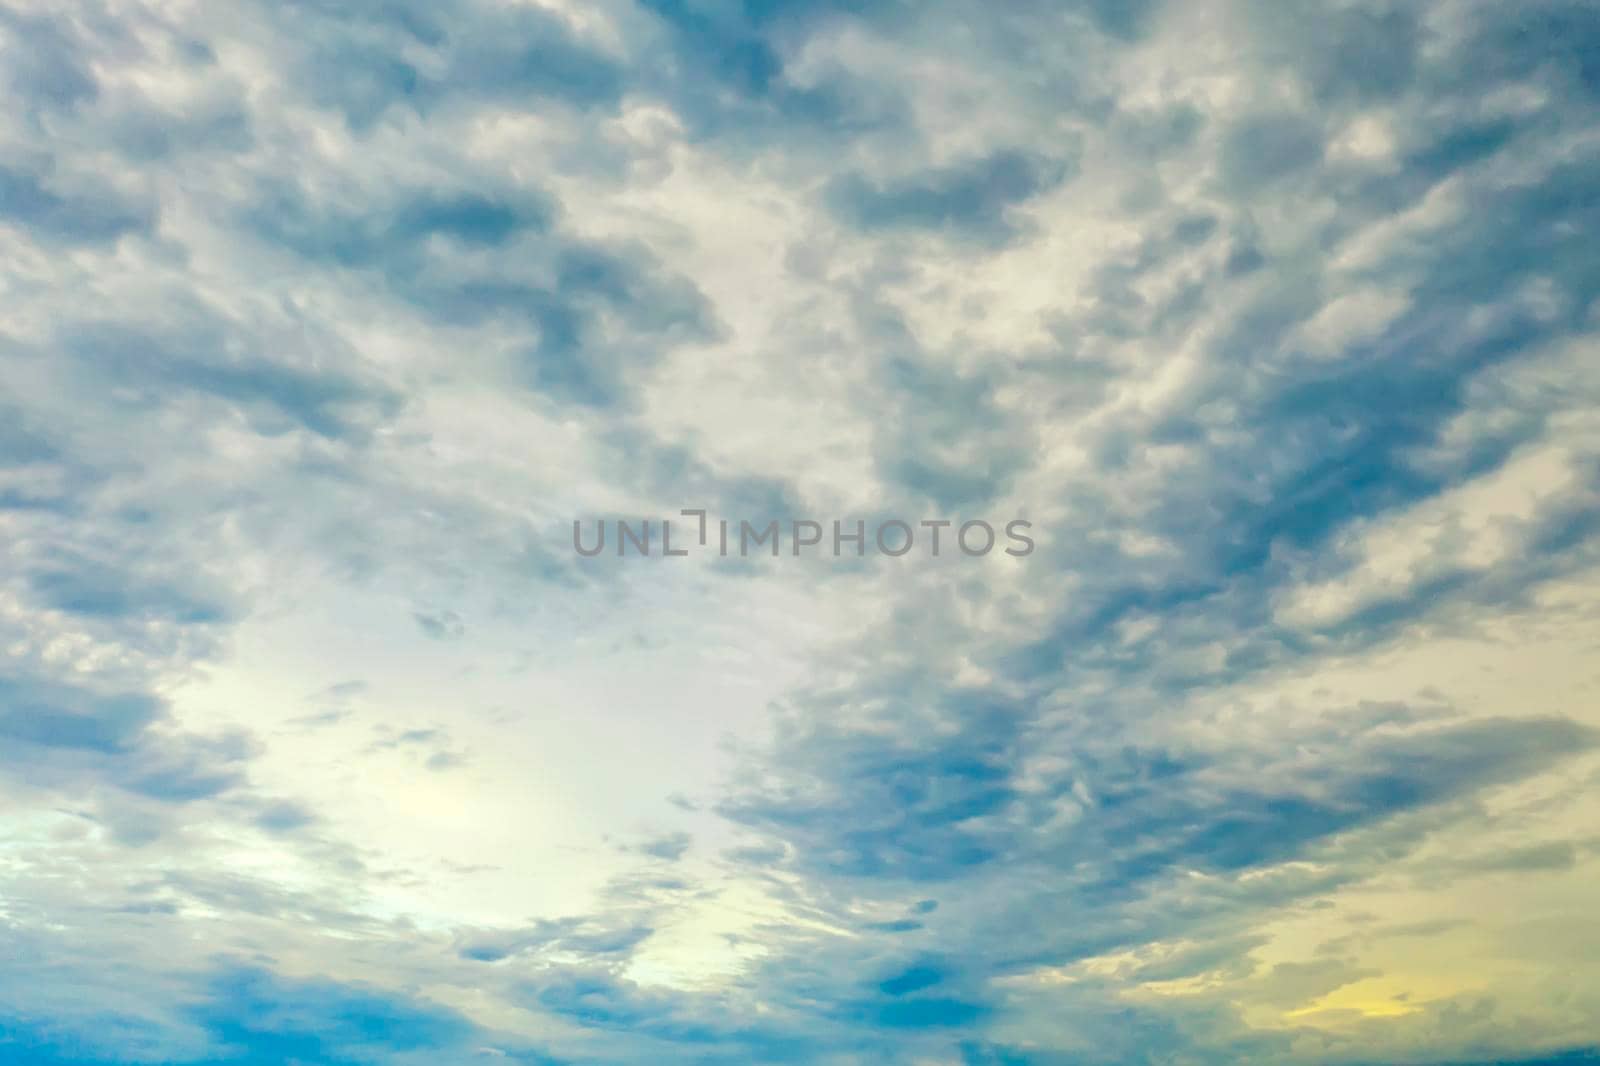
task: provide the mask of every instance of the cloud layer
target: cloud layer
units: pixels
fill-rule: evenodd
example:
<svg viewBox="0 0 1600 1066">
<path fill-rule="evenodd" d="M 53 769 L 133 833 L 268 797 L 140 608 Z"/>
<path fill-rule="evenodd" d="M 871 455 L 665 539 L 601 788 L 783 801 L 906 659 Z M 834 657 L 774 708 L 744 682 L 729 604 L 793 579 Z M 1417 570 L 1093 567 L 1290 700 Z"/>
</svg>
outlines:
<svg viewBox="0 0 1600 1066">
<path fill-rule="evenodd" d="M 113 1063 L 1580 1063 L 1597 1056 L 1600 644 L 1600 14 L 1582 0 L 967 4 L 458 0 L 21 3 L 0 9 L 0 530 L 0 1061 L 56 1066 Z M 685 508 L 731 521 L 1029 520 L 1033 554 L 583 558 L 570 549 L 574 518 L 674 518 Z"/>
</svg>

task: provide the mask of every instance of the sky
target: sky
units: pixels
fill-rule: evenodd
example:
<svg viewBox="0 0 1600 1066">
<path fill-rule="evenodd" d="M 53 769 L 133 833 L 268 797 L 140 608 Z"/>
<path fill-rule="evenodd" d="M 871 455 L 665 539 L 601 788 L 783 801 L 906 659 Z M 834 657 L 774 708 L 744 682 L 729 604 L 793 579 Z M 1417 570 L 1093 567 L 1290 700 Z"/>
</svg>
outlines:
<svg viewBox="0 0 1600 1066">
<path fill-rule="evenodd" d="M 1600 1063 L 1600 8 L 1587 0 L 815 0 L 0 0 L 0 1064 L 327 1064 L 1447 1064 Z M 572 528 L 669 520 L 687 556 L 578 554 Z M 782 531 L 779 555 L 700 547 L 684 510 Z M 949 538 L 967 522 L 1026 523 L 1033 551 L 965 554 Z M 862 551 L 790 550 L 796 520 L 867 529 Z M 870 542 L 892 520 L 917 538 L 904 556 Z M 937 558 L 921 522 L 950 521 Z"/>
</svg>

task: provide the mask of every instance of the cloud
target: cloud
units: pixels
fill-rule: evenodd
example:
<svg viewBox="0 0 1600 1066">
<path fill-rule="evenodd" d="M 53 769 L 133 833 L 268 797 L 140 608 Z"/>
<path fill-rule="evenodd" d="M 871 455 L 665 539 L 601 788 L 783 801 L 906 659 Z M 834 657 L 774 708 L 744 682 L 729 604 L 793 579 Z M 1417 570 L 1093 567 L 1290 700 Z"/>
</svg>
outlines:
<svg viewBox="0 0 1600 1066">
<path fill-rule="evenodd" d="M 640 853 L 669 862 L 676 862 L 688 852 L 692 842 L 691 835 L 681 832 L 664 835 L 641 845 L 637 849 Z"/>
<path fill-rule="evenodd" d="M 1013 151 L 1004 152 L 879 184 L 853 174 L 836 180 L 827 193 L 831 208 L 845 221 L 863 229 L 920 229 L 969 236 L 988 241 L 1003 241 L 1014 233 L 1006 217 L 1007 209 L 1030 198 L 1062 179 L 1065 167 Z"/>
<path fill-rule="evenodd" d="M 141 1018 L 102 1017 L 103 1028 L 95 1040 L 85 1041 L 14 1024 L 0 1026 L 0 1051 L 8 1047 L 29 1061 L 59 1066 L 122 1062 L 127 1050 L 179 1056 L 165 1061 L 233 1061 L 247 1063 L 313 1062 L 335 1064 L 371 1062 L 473 1062 L 500 1059 L 530 1063 L 554 1062 L 521 1041 L 512 1040 L 510 1048 L 496 1046 L 506 1038 L 481 1029 L 454 1012 L 358 985 L 286 979 L 248 964 L 230 963 L 208 974 L 197 988 L 185 1022 L 211 1043 L 212 1051 L 162 1045 Z"/>
<path fill-rule="evenodd" d="M 244 782 L 243 767 L 254 751 L 249 735 L 232 731 L 210 736 L 163 729 L 166 709 L 160 701 L 142 692 L 102 692 L 45 681 L 16 678 L 0 682 L 0 735 L 7 739 L 7 752 L 3 760 L 10 772 L 43 787 L 75 791 L 102 781 L 132 793 L 165 802 L 180 803 L 217 796 Z"/>
<path fill-rule="evenodd" d="M 886 5 L 687 2 L 267 4 L 199 9 L 27 3 L 0 15 L 5 76 L 0 355 L 0 825 L 0 1053 L 49 1062 L 1367 1062 L 1581 1061 L 1597 1040 L 1588 885 L 1594 876 L 1596 496 L 1595 19 L 1582 3 L 1428 3 Z M 1039 546 L 1027 559 L 575 559 L 566 546 L 573 518 L 669 518 L 689 506 L 729 520 L 1028 519 Z"/>
</svg>

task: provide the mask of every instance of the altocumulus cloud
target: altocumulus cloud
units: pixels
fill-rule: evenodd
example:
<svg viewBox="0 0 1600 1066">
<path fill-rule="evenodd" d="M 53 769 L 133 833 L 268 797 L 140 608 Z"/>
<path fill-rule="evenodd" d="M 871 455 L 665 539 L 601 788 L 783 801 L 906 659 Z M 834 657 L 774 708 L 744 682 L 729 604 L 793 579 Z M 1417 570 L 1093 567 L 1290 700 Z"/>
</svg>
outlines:
<svg viewBox="0 0 1600 1066">
<path fill-rule="evenodd" d="M 884 3 L 671 0 L 19 3 L 0 9 L 0 531 L 0 1061 L 22 1063 L 1454 1063 L 1594 1061 L 1600 1043 L 1597 642 L 1600 638 L 1600 13 L 1585 1 Z M 573 517 L 671 515 L 686 507 L 759 523 L 808 515 L 1025 517 L 1039 545 L 1029 557 L 580 561 L 566 547 Z"/>
</svg>

